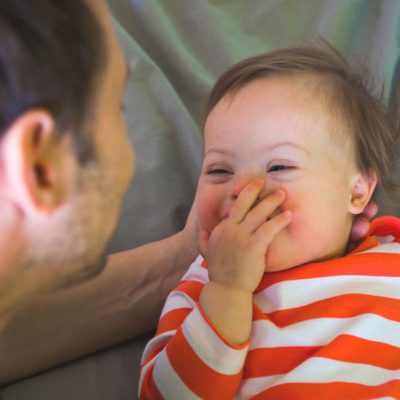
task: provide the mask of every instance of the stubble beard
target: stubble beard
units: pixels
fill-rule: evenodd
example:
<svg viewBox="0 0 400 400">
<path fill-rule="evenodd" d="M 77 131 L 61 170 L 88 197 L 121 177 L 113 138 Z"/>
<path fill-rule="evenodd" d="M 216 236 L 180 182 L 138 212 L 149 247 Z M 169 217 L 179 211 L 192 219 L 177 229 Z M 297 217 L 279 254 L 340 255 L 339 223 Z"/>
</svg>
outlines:
<svg viewBox="0 0 400 400">
<path fill-rule="evenodd" d="M 83 282 L 100 274 L 106 265 L 107 258 L 105 248 L 115 227 L 117 217 L 119 213 L 120 203 L 118 196 L 113 193 L 111 178 L 95 163 L 82 167 L 76 192 L 69 201 L 53 213 L 50 218 L 43 217 L 43 227 L 32 226 L 29 240 L 24 253 L 26 257 L 22 260 L 23 268 L 43 276 L 42 282 L 46 281 L 45 287 L 40 290 L 60 290 Z"/>
</svg>

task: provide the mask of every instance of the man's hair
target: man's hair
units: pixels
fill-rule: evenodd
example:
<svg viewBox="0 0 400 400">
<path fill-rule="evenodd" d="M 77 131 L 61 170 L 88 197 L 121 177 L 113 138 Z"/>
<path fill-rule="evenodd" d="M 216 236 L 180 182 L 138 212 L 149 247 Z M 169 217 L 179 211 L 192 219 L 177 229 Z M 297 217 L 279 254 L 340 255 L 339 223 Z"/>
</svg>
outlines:
<svg viewBox="0 0 400 400">
<path fill-rule="evenodd" d="M 378 177 L 379 194 L 386 200 L 387 210 L 394 211 L 399 209 L 400 197 L 399 183 L 395 180 L 393 172 L 399 152 L 399 134 L 397 121 L 392 118 L 381 98 L 382 92 L 378 95 L 373 93 L 377 91 L 372 88 L 366 70 L 356 73 L 344 57 L 326 41 L 323 46 L 313 46 L 309 45 L 277 50 L 246 59 L 234 65 L 222 74 L 213 87 L 205 107 L 204 120 L 220 100 L 227 95 L 233 95 L 247 84 L 258 79 L 273 76 L 293 76 L 297 74 L 313 76 L 321 83 L 318 87 L 324 96 L 330 112 L 341 117 L 351 133 L 354 145 L 357 165 L 360 170 L 364 172 L 375 171 Z"/>
<path fill-rule="evenodd" d="M 45 108 L 55 119 L 58 135 L 68 133 L 72 135 L 78 158 L 82 163 L 95 157 L 91 137 L 82 133 L 81 129 L 85 122 L 94 93 L 96 78 L 103 69 L 106 62 L 106 44 L 103 32 L 99 22 L 84 0 L 0 0 L 0 139 L 7 129 L 22 113 L 35 108 Z"/>
</svg>

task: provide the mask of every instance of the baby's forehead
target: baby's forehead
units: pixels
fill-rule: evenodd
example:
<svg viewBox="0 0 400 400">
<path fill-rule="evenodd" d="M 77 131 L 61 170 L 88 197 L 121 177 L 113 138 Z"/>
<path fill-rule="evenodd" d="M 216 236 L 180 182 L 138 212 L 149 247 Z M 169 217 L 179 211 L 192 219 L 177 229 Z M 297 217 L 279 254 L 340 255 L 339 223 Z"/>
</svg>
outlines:
<svg viewBox="0 0 400 400">
<path fill-rule="evenodd" d="M 285 129 L 295 132 L 304 125 L 308 126 L 310 137 L 317 133 L 318 140 L 331 139 L 332 146 L 327 142 L 329 147 L 336 152 L 338 147 L 342 150 L 355 151 L 352 141 L 352 135 L 346 117 L 335 103 L 336 99 L 331 98 L 335 95 L 329 86 L 329 82 L 324 78 L 311 73 L 293 73 L 289 74 L 272 74 L 251 80 L 222 98 L 211 113 L 210 117 L 206 123 L 206 134 L 209 130 L 212 135 L 222 130 L 230 131 L 242 126 L 246 137 L 250 129 L 249 122 L 254 121 L 259 121 L 258 126 L 266 127 L 264 133 L 270 136 L 267 140 L 285 137 Z M 221 137 L 226 141 L 226 134 Z"/>
<path fill-rule="evenodd" d="M 303 97 L 302 101 L 305 106 L 311 103 L 316 111 L 317 108 L 323 117 L 328 115 L 332 117 L 336 124 L 339 123 L 350 125 L 349 117 L 344 109 L 345 105 L 344 99 L 345 95 L 341 89 L 343 83 L 339 84 L 336 78 L 330 74 L 307 71 L 294 72 L 273 73 L 250 80 L 241 85 L 230 90 L 221 100 L 226 101 L 228 105 L 235 97 L 240 96 L 251 87 L 258 87 L 258 91 L 262 93 L 264 85 L 265 89 L 266 99 L 268 94 L 272 97 L 277 93 L 288 92 L 288 102 L 291 94 Z M 275 90 L 271 90 L 271 81 Z"/>
<path fill-rule="evenodd" d="M 320 104 L 324 104 L 320 100 L 330 100 L 336 102 L 340 102 L 340 94 L 337 85 L 337 78 L 331 74 L 325 73 L 319 73 L 311 71 L 296 71 L 294 72 L 272 72 L 264 76 L 250 80 L 233 92 L 233 95 L 243 89 L 248 85 L 261 85 L 265 82 L 274 81 L 283 88 L 295 88 L 299 91 L 303 91 L 304 95 L 315 100 Z"/>
<path fill-rule="evenodd" d="M 353 120 L 346 109 L 346 102 L 343 100 L 346 95 L 342 88 L 346 83 L 338 79 L 335 75 L 327 73 L 319 73 L 312 71 L 298 71 L 287 73 L 272 73 L 266 76 L 254 80 L 253 84 L 257 85 L 267 80 L 274 80 L 284 90 L 287 88 L 295 88 L 296 92 L 304 94 L 304 104 L 311 105 L 315 114 L 315 118 L 321 117 L 329 120 L 333 128 L 329 130 L 330 136 L 335 144 L 343 145 L 344 143 L 353 142 L 355 118 Z M 304 113 L 308 109 L 305 107 Z"/>
<path fill-rule="evenodd" d="M 336 78 L 330 74 L 307 71 L 285 72 L 283 73 L 278 71 L 269 73 L 249 80 L 237 86 L 230 88 L 220 100 L 219 102 L 229 102 L 237 96 L 242 96 L 244 92 L 251 91 L 251 88 L 258 87 L 260 92 L 265 87 L 265 92 L 273 96 L 276 90 L 290 94 L 295 92 L 296 96 L 301 95 L 304 97 L 304 102 L 310 102 L 314 103 L 315 107 L 322 106 L 326 106 L 320 111 L 324 113 L 332 113 L 333 116 L 347 119 L 346 115 L 338 115 L 338 112 L 341 107 L 343 95 L 342 94 Z M 271 90 L 271 81 L 275 91 Z"/>
</svg>

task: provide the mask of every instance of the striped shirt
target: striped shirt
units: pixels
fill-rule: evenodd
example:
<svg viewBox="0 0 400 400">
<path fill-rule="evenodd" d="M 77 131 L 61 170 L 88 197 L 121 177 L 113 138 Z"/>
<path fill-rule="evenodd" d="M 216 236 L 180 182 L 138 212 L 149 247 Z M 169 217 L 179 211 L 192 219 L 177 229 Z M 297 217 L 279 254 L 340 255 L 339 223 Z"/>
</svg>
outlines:
<svg viewBox="0 0 400 400">
<path fill-rule="evenodd" d="M 206 266 L 200 256 L 192 265 L 177 288 L 169 295 L 161 317 L 156 335 L 147 345 L 143 355 L 139 392 L 142 399 L 313 399 L 400 399 L 400 218 L 384 217 L 373 221 L 369 236 L 354 252 L 341 258 L 319 263 L 313 263 L 279 272 L 266 274 L 254 294 L 252 330 L 250 341 L 242 346 L 233 346 L 226 342 L 204 313 L 198 302 L 202 288 L 209 281 Z"/>
</svg>

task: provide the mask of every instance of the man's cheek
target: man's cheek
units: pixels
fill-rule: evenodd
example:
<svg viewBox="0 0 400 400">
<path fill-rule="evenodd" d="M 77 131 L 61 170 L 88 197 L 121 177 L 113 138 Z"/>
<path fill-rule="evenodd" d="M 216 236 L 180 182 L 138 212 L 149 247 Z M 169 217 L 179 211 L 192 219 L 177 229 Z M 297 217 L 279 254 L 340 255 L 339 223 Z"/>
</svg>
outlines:
<svg viewBox="0 0 400 400">
<path fill-rule="evenodd" d="M 218 199 L 214 196 L 210 195 L 208 196 L 200 197 L 198 205 L 198 215 L 200 228 L 211 232 L 214 227 L 218 224 L 219 220 L 219 209 L 220 205 Z"/>
<path fill-rule="evenodd" d="M 198 211 L 200 229 L 203 229 L 209 232 L 211 232 L 215 225 L 216 225 L 216 221 L 215 214 L 209 205 L 206 204 L 202 206 L 204 207 L 199 207 L 199 213 Z"/>
</svg>

